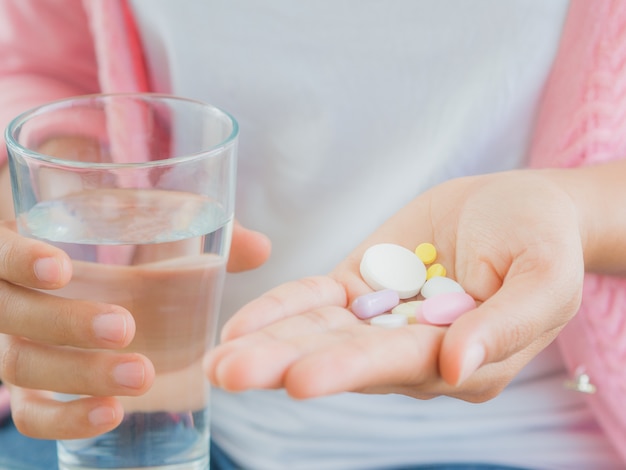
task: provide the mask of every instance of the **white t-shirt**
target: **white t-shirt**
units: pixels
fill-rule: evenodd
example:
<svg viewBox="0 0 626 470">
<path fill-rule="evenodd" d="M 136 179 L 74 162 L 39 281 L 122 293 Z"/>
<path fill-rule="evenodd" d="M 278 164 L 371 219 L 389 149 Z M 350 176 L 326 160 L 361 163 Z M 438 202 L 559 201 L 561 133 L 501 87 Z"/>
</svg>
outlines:
<svg viewBox="0 0 626 470">
<path fill-rule="evenodd" d="M 154 88 L 210 102 L 234 114 L 241 126 L 236 216 L 247 226 L 266 232 L 274 241 L 271 260 L 258 271 L 228 276 L 222 312 L 225 319 L 244 303 L 281 282 L 327 272 L 388 217 L 425 189 L 452 177 L 510 169 L 523 164 L 542 87 L 554 57 L 567 8 L 567 1 L 485 0 L 467 2 L 443 0 L 131 0 L 146 48 Z M 213 438 L 245 469 L 365 469 L 438 462 L 486 462 L 545 469 L 620 469 L 615 453 L 611 450 L 580 395 L 562 388 L 566 373 L 555 345 L 542 352 L 500 396 L 484 404 L 472 404 L 445 397 L 424 401 L 393 395 L 376 396 L 348 394 L 306 401 L 292 401 L 281 391 L 255 391 L 231 395 L 215 389 L 213 396 Z"/>
</svg>

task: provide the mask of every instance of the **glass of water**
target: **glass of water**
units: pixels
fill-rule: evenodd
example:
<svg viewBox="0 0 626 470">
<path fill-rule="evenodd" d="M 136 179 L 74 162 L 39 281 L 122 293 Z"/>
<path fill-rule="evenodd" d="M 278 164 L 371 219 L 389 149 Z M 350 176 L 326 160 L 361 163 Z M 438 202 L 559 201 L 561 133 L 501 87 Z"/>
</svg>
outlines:
<svg viewBox="0 0 626 470">
<path fill-rule="evenodd" d="M 134 468 L 196 470 L 209 468 L 209 408 L 210 388 L 201 368 L 203 355 L 214 343 L 226 261 L 230 246 L 233 219 L 238 125 L 229 114 L 213 106 L 180 97 L 152 94 L 85 95 L 46 104 L 16 117 L 6 131 L 15 210 L 19 233 L 60 247 L 72 257 L 74 275 L 69 285 L 54 294 L 121 305 L 131 311 L 136 323 L 136 337 L 124 351 L 144 353 L 155 366 L 156 378 L 150 390 L 140 397 L 119 397 L 126 412 L 120 427 L 96 438 L 59 441 L 59 470 Z M 60 394 L 59 399 L 70 400 L 78 397 Z"/>
</svg>

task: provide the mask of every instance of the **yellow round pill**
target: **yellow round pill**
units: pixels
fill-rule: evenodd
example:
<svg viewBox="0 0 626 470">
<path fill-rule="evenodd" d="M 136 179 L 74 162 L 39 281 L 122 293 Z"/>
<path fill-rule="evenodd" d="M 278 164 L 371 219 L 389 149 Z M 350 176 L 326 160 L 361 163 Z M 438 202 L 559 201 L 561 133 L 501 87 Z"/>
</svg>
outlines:
<svg viewBox="0 0 626 470">
<path fill-rule="evenodd" d="M 437 251 L 434 245 L 430 243 L 422 243 L 415 248 L 415 253 L 422 262 L 427 265 L 432 263 L 436 259 L 437 255 Z"/>
<path fill-rule="evenodd" d="M 440 264 L 437 263 L 432 265 L 428 267 L 427 272 L 427 280 L 432 278 L 435 277 L 445 277 L 447 272 L 444 266 Z"/>
</svg>

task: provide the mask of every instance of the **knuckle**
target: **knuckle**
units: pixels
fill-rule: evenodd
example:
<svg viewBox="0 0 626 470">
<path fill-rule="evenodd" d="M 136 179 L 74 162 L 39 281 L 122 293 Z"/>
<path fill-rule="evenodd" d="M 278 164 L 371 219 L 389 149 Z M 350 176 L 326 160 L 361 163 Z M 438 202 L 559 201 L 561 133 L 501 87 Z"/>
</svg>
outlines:
<svg viewBox="0 0 626 470">
<path fill-rule="evenodd" d="M 6 242 L 0 243 L 0 273 L 4 274 L 10 271 L 12 267 L 17 265 L 18 259 L 18 251 L 15 246 L 15 244 L 9 241 L 4 241 Z"/>
<path fill-rule="evenodd" d="M 563 324 L 574 316 L 579 309 L 582 302 L 582 288 L 572 292 L 561 292 L 561 302 L 562 308 L 561 308 Z"/>
<path fill-rule="evenodd" d="M 316 309 L 308 312 L 307 311 L 306 318 L 312 327 L 311 331 L 317 331 L 321 332 L 329 330 L 331 323 L 327 315 L 325 315 L 321 310 Z"/>
<path fill-rule="evenodd" d="M 12 397 L 11 408 L 13 422 L 17 430 L 24 435 L 33 438 L 40 438 L 49 437 L 41 434 L 43 413 L 41 413 L 36 404 L 25 396 L 26 394 L 19 393 L 14 393 Z"/>
<path fill-rule="evenodd" d="M 504 390 L 506 386 L 512 378 L 507 375 L 506 378 L 501 378 L 501 380 L 493 380 L 489 382 L 485 382 L 485 385 L 480 389 L 478 394 L 473 397 L 473 403 L 484 403 L 493 399 L 499 396 Z"/>
<path fill-rule="evenodd" d="M 318 295 L 322 290 L 322 278 L 318 277 L 307 277 L 297 281 L 305 290 L 309 292 L 313 295 Z"/>
<path fill-rule="evenodd" d="M 4 280 L 0 280 L 0 309 L 3 313 L 3 317 L 6 317 L 7 313 L 5 312 L 13 312 L 16 307 L 16 297 L 14 293 L 16 286 Z"/>
<path fill-rule="evenodd" d="M 64 302 L 59 302 L 56 307 L 56 308 L 47 313 L 50 315 L 49 321 L 51 322 L 51 330 L 50 332 L 55 339 L 55 343 L 63 345 L 72 345 L 76 336 L 78 327 L 80 329 L 80 322 L 70 306 L 65 304 Z"/>
<path fill-rule="evenodd" d="M 23 341 L 13 336 L 8 336 L 4 335 L 4 339 L 0 344 L 2 344 L 2 348 L 0 351 L 0 375 L 3 381 L 14 384 L 19 385 L 19 364 L 21 361 Z"/>
<path fill-rule="evenodd" d="M 499 380 L 494 379 L 488 380 L 483 380 L 478 378 L 472 382 L 472 386 L 461 394 L 452 395 L 469 403 L 476 404 L 485 403 L 498 397 L 504 390 L 509 382 L 512 378 L 507 375 Z"/>
<path fill-rule="evenodd" d="M 311 305 L 322 306 L 332 303 L 345 305 L 347 301 L 345 291 L 340 282 L 334 278 L 329 276 L 317 276 L 300 279 L 298 282 L 302 287 L 303 294 L 310 296 Z"/>
<path fill-rule="evenodd" d="M 24 435 L 34 437 L 35 435 L 34 425 L 29 418 L 32 414 L 28 411 L 30 407 L 23 399 L 14 399 L 11 403 L 11 408 L 12 418 L 15 426 L 20 433 Z"/>
<path fill-rule="evenodd" d="M 516 324 L 510 325 L 506 328 L 500 331 L 493 337 L 497 339 L 492 350 L 492 360 L 497 361 L 506 359 L 523 349 L 533 342 L 540 334 L 536 327 L 530 322 L 519 322 Z"/>
<path fill-rule="evenodd" d="M 479 393 L 468 396 L 465 400 L 470 403 L 474 404 L 478 404 L 485 403 L 497 397 L 501 393 L 503 389 L 499 387 L 497 388 L 491 387 L 491 388 L 483 390 Z"/>
</svg>

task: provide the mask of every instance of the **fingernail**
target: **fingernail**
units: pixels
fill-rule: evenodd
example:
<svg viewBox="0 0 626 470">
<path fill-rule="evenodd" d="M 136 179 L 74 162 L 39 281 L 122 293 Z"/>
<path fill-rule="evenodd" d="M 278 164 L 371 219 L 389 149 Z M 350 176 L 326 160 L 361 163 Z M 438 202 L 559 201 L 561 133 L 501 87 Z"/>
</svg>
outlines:
<svg viewBox="0 0 626 470">
<path fill-rule="evenodd" d="M 114 408 L 104 406 L 95 408 L 88 413 L 88 419 L 90 423 L 94 426 L 101 426 L 110 424 L 116 421 L 116 414 Z"/>
<path fill-rule="evenodd" d="M 460 375 L 456 385 L 459 385 L 469 378 L 482 364 L 485 358 L 485 350 L 483 346 L 479 344 L 475 344 L 470 346 L 465 353 L 462 364 Z"/>
<path fill-rule="evenodd" d="M 145 369 L 142 363 L 136 362 L 130 362 L 126 363 L 120 364 L 113 369 L 113 378 L 118 384 L 129 388 L 138 389 L 144 386 L 145 378 Z"/>
<path fill-rule="evenodd" d="M 37 260 L 34 265 L 34 271 L 37 278 L 42 281 L 52 283 L 56 283 L 63 279 L 64 272 L 69 268 L 67 260 L 50 257 L 47 258 L 42 258 Z"/>
<path fill-rule="evenodd" d="M 126 316 L 118 313 L 108 313 L 104 314 L 100 314 L 94 318 L 92 325 L 93 330 L 95 335 L 100 338 L 115 343 L 121 343 L 126 338 L 127 332 L 127 325 Z"/>
</svg>

